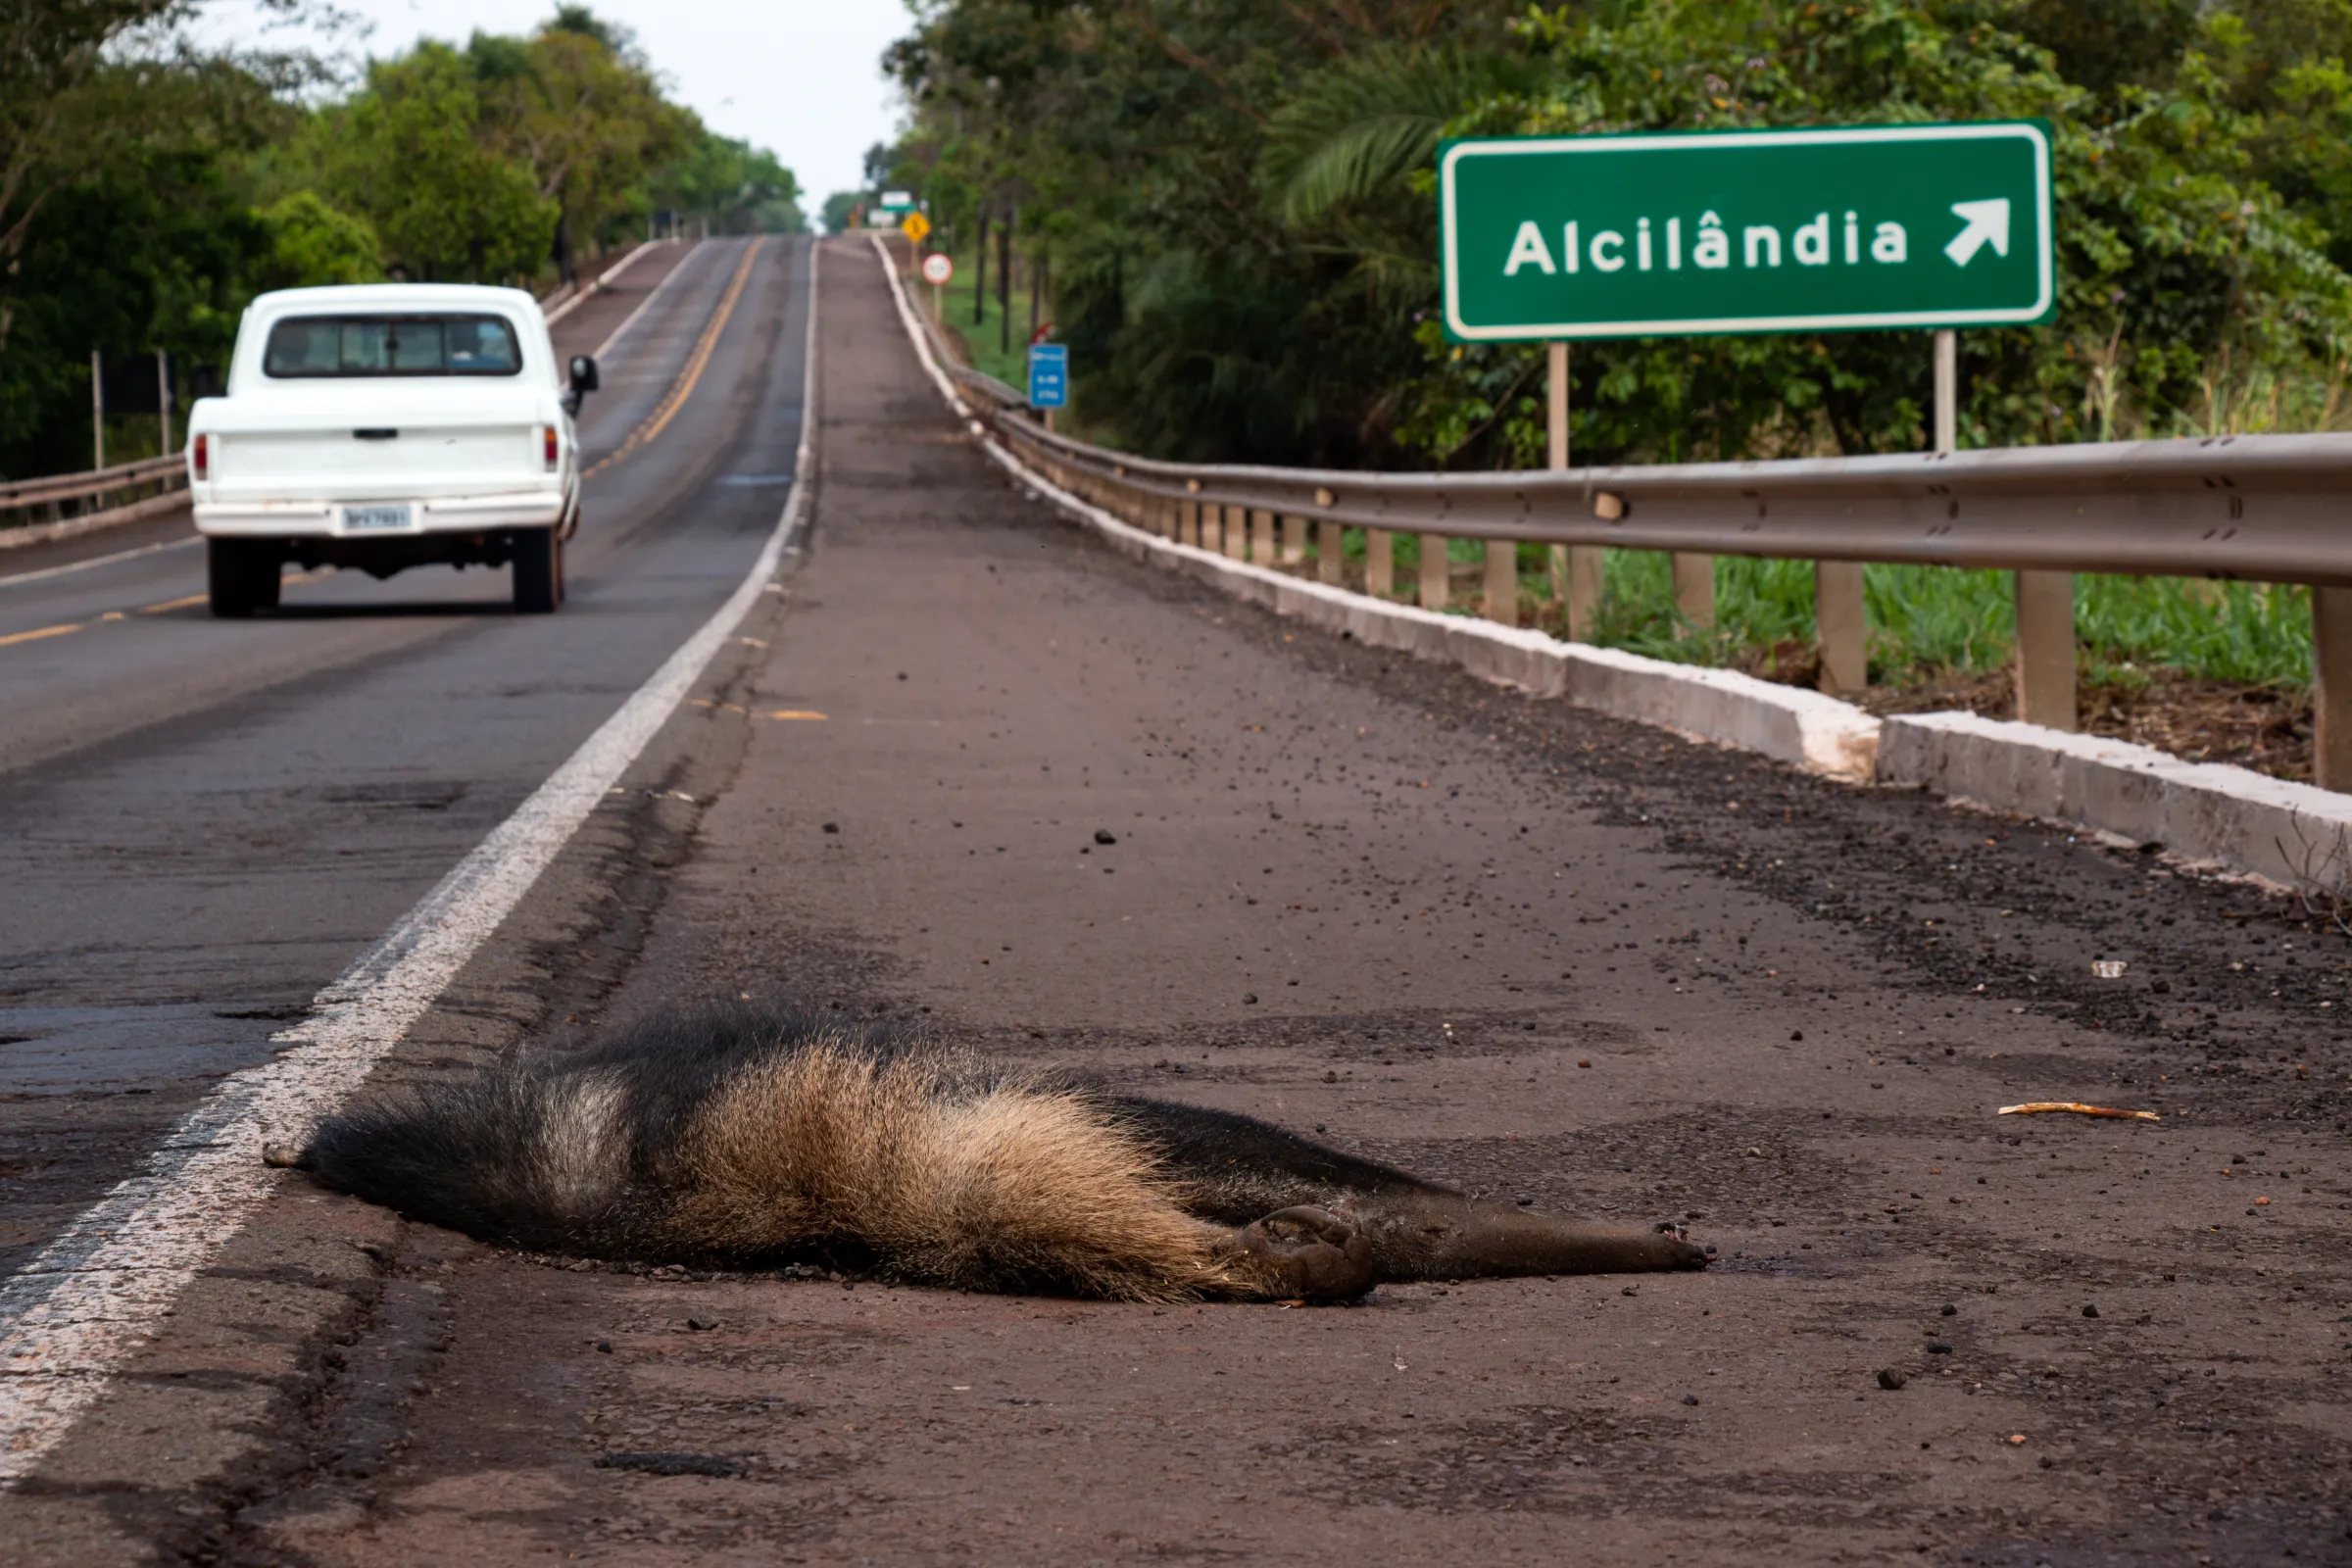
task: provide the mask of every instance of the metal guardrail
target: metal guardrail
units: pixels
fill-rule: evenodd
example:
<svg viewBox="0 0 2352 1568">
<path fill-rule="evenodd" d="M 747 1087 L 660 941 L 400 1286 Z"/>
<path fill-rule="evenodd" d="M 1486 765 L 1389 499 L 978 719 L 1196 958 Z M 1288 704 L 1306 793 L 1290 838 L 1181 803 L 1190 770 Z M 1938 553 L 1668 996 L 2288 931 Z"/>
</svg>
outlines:
<svg viewBox="0 0 2352 1568">
<path fill-rule="evenodd" d="M 1805 460 L 1469 473 L 1342 471 L 1168 463 L 1117 453 L 1043 428 L 1018 391 L 956 363 L 902 290 L 901 309 L 922 325 L 937 364 L 1008 450 L 1055 483 L 1155 534 L 1228 555 L 1305 570 L 1312 528 L 1315 576 L 1341 583 L 1346 528 L 1367 529 L 1365 591 L 1392 593 L 1392 533 L 1430 535 L 1439 566 L 1420 585 L 1424 606 L 1446 608 L 1445 538 L 1468 537 L 1510 546 L 1488 551 L 1486 612 L 1517 622 L 1517 542 L 1548 544 L 1570 627 L 1598 605 L 1601 548 L 1652 550 L 1676 555 L 1678 601 L 1689 581 L 1711 616 L 1713 555 L 1814 561 L 1823 688 L 1853 693 L 1867 679 L 1862 563 L 2007 569 L 2016 573 L 2019 715 L 2062 730 L 2078 727 L 2073 572 L 2170 575 L 2309 585 L 2312 590 L 2316 779 L 2326 787 L 2352 791 L 2352 434 L 2242 436 Z"/>
<path fill-rule="evenodd" d="M 2352 435 L 2252 436 L 1835 459 L 1462 474 L 1338 471 L 1168 464 L 1117 454 L 1045 430 L 1018 414 L 1019 394 L 966 370 L 956 381 L 992 399 L 999 434 L 1036 456 L 1160 500 L 1219 504 L 1346 525 L 1471 538 L 1767 558 L 2215 578 L 2352 587 Z"/>
<path fill-rule="evenodd" d="M 66 520 L 120 508 L 186 487 L 185 454 L 172 454 L 96 470 L 11 482 L 0 482 L 0 528 Z"/>
</svg>

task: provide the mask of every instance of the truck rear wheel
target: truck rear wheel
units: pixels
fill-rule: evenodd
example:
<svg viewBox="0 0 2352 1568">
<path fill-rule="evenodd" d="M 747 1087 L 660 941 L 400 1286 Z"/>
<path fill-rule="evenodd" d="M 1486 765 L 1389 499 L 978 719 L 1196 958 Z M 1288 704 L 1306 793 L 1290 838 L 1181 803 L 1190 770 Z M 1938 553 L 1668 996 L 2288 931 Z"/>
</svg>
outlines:
<svg viewBox="0 0 2352 1568">
<path fill-rule="evenodd" d="M 260 610 L 275 608 L 279 602 L 281 558 L 273 541 L 215 537 L 208 541 L 208 589 L 211 612 L 218 618 L 248 618 Z"/>
<path fill-rule="evenodd" d="M 564 596 L 564 550 L 556 528 L 519 529 L 515 536 L 512 566 L 514 607 L 518 613 L 551 613 L 559 608 Z"/>
</svg>

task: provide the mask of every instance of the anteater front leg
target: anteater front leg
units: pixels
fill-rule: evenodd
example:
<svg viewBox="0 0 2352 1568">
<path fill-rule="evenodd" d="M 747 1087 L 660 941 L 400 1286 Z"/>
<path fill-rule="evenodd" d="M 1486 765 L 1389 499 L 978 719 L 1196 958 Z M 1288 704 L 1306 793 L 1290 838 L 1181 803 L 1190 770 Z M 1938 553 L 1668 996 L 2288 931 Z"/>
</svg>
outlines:
<svg viewBox="0 0 2352 1568">
<path fill-rule="evenodd" d="M 1269 1299 L 1345 1300 L 1363 1295 L 1377 1282 L 1373 1243 L 1361 1225 L 1329 1210 L 1307 1204 L 1285 1208 L 1235 1230 L 1211 1250 L 1232 1296 Z"/>
</svg>

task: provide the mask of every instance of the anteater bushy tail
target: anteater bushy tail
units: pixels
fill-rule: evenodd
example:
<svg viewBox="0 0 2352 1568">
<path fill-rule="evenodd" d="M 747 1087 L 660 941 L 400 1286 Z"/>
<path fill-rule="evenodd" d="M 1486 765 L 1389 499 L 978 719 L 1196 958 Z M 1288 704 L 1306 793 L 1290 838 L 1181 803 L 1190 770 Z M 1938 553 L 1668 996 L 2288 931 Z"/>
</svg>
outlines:
<svg viewBox="0 0 2352 1568">
<path fill-rule="evenodd" d="M 303 1160 L 326 1184 L 488 1242 L 535 1250 L 664 1261 L 752 1262 L 823 1248 L 858 1249 L 898 1278 L 976 1289 L 1050 1289 L 1109 1298 L 1160 1299 L 1242 1289 L 1212 1253 L 1224 1232 L 1186 1213 L 1153 1150 L 1122 1127 L 1117 1110 L 1076 1084 L 989 1070 L 970 1056 L 923 1040 L 884 1035 L 802 1016 L 733 1007 L 652 1020 L 571 1058 L 505 1067 L 473 1080 L 385 1092 L 320 1125 Z"/>
</svg>

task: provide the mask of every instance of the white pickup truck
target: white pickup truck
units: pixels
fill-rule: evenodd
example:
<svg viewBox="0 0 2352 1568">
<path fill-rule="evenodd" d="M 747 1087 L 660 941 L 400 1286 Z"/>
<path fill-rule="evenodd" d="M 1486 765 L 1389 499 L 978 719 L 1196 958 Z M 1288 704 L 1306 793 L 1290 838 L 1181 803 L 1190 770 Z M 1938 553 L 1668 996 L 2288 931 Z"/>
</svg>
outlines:
<svg viewBox="0 0 2352 1568">
<path fill-rule="evenodd" d="M 564 597 L 564 548 L 580 521 L 580 473 L 574 420 L 580 397 L 599 383 L 594 360 L 581 356 L 559 368 L 543 313 L 527 292 L 483 286 L 406 283 L 285 290 L 257 297 L 241 320 L 223 396 L 197 401 L 190 414 L 187 450 L 195 524 L 208 539 L 210 603 L 215 615 L 239 618 L 277 605 L 283 564 L 360 569 L 382 579 L 415 564 L 512 566 L 514 607 L 521 612 L 552 612 Z"/>
</svg>

